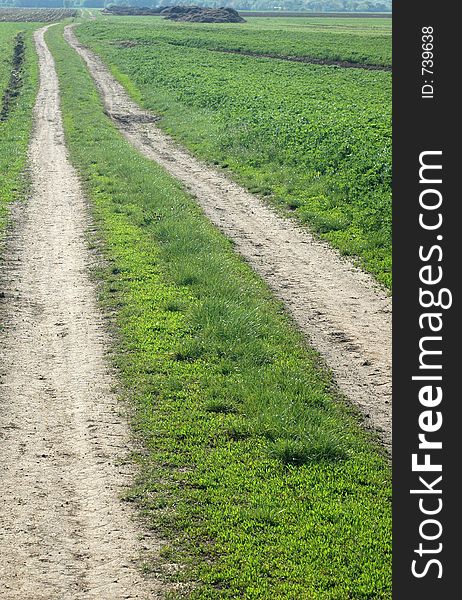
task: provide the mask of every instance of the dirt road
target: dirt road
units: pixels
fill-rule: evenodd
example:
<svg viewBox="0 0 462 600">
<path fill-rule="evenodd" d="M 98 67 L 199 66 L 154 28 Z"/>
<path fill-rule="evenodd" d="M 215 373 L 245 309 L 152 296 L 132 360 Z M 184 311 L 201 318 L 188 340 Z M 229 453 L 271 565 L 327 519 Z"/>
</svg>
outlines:
<svg viewBox="0 0 462 600">
<path fill-rule="evenodd" d="M 355 267 L 326 244 L 319 241 L 289 220 L 280 218 L 262 201 L 227 179 L 223 174 L 205 165 L 178 146 L 155 125 L 155 117 L 135 104 L 97 56 L 79 43 L 69 25 L 65 31 L 66 40 L 84 59 L 103 98 L 107 111 L 129 141 L 145 155 L 160 164 L 172 175 L 181 181 L 196 198 L 207 216 L 230 238 L 234 240 L 236 249 L 267 282 L 291 312 L 295 320 L 324 358 L 331 369 L 342 392 L 362 410 L 368 425 L 379 430 L 384 443 L 391 452 L 391 300 L 372 278 Z"/>
<path fill-rule="evenodd" d="M 77 177 L 67 158 L 59 105 L 58 83 L 53 60 L 44 42 L 44 32 L 42 28 L 34 35 L 40 61 L 40 89 L 35 108 L 35 130 L 30 149 L 32 192 L 27 204 L 16 207 L 16 224 L 8 240 L 0 274 L 0 320 L 5 326 L 0 333 L 0 597 L 9 600 L 117 599 L 162 597 L 162 589 L 154 582 L 147 583 L 134 565 L 146 541 L 140 542 L 128 508 L 118 498 L 128 474 L 123 462 L 131 445 L 125 419 L 111 390 L 114 382 L 105 361 L 106 337 L 101 316 L 97 308 L 94 286 L 88 274 L 91 258 L 84 238 L 89 224 L 86 206 Z"/>
</svg>

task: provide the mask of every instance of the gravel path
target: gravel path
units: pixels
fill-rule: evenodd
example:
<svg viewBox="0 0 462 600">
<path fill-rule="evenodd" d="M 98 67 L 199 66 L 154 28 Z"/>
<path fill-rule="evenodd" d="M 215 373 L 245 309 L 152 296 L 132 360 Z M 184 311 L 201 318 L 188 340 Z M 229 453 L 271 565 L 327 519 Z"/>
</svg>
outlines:
<svg viewBox="0 0 462 600">
<path fill-rule="evenodd" d="M 161 165 L 193 194 L 209 219 L 234 241 L 236 249 L 267 282 L 289 310 L 314 347 L 321 353 L 333 373 L 342 392 L 362 410 L 367 425 L 378 430 L 386 447 L 391 453 L 391 299 L 367 274 L 356 268 L 328 245 L 318 240 L 290 220 L 279 217 L 261 200 L 246 191 L 178 146 L 155 125 L 156 117 L 134 103 L 97 56 L 78 42 L 71 26 L 66 26 L 65 38 L 85 61 L 97 85 L 108 113 L 129 141 L 141 152 Z"/>
<path fill-rule="evenodd" d="M 7 241 L 0 273 L 0 319 L 2 326 L 0 337 L 0 597 L 13 600 L 116 599 L 163 598 L 160 585 L 144 579 L 137 569 L 137 561 L 147 549 L 153 550 L 154 540 L 140 540 L 128 505 L 122 503 L 119 496 L 130 475 L 125 459 L 130 446 L 128 428 L 112 391 L 114 380 L 104 359 L 108 342 L 102 317 L 98 310 L 94 285 L 88 273 L 91 259 L 84 237 L 90 223 L 77 176 L 67 158 L 59 103 L 58 82 L 53 60 L 44 41 L 44 28 L 34 34 L 40 62 L 40 89 L 35 108 L 35 128 L 30 148 L 32 191 L 29 201 L 16 207 L 14 228 Z"/>
</svg>

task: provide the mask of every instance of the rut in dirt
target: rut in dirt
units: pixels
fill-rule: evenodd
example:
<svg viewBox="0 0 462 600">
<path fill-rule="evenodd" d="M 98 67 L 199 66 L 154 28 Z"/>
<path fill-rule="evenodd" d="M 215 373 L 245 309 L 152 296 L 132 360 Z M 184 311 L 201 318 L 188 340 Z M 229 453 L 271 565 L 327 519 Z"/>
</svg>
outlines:
<svg viewBox="0 0 462 600">
<path fill-rule="evenodd" d="M 161 586 L 154 581 L 148 581 L 138 571 L 138 560 L 156 548 L 155 539 L 142 540 L 128 510 L 118 497 L 132 475 L 126 459 L 131 446 L 125 417 L 112 390 L 115 382 L 104 358 L 109 344 L 102 316 L 98 311 L 94 284 L 89 275 L 92 259 L 84 237 L 91 223 L 77 176 L 67 157 L 59 104 L 58 82 L 53 60 L 44 40 L 45 27 L 34 34 L 40 63 L 40 88 L 35 107 L 35 127 L 30 147 L 31 195 L 27 203 L 17 205 L 12 214 L 14 226 L 7 239 L 0 274 L 1 289 L 0 308 L 0 512 L 0 597 L 11 600 L 163 598 Z"/>
<path fill-rule="evenodd" d="M 308 56 L 297 56 L 283 55 L 271 53 L 263 53 L 241 50 L 232 50 L 220 48 L 214 48 L 212 49 L 208 49 L 209 51 L 226 53 L 257 58 L 263 58 L 280 60 L 290 62 L 295 62 L 307 64 L 312 64 L 324 66 L 334 66 L 344 68 L 350 68 L 366 70 L 381 71 L 392 72 L 392 67 L 391 66 L 362 63 L 342 60 L 326 59 Z M 176 44 L 169 42 L 173 45 L 180 45 L 180 43 Z"/>
<path fill-rule="evenodd" d="M 7 120 L 15 101 L 21 90 L 25 55 L 25 40 L 23 32 L 16 35 L 13 51 L 13 54 L 11 66 L 11 71 L 9 81 L 0 103 L 0 122 Z"/>
<path fill-rule="evenodd" d="M 288 219 L 281 218 L 262 201 L 228 179 L 220 172 L 206 165 L 176 144 L 156 126 L 157 117 L 135 104 L 97 56 L 78 41 L 71 26 L 66 26 L 64 37 L 85 61 L 101 95 L 107 112 L 128 140 L 143 154 L 164 167 L 172 176 L 181 181 L 197 201 L 209 219 L 234 241 L 236 249 L 265 280 L 289 310 L 297 324 L 320 353 L 331 370 L 340 389 L 363 413 L 366 425 L 377 431 L 391 454 L 391 298 L 370 276 L 355 267 L 327 244 L 316 239 L 309 232 Z"/>
</svg>

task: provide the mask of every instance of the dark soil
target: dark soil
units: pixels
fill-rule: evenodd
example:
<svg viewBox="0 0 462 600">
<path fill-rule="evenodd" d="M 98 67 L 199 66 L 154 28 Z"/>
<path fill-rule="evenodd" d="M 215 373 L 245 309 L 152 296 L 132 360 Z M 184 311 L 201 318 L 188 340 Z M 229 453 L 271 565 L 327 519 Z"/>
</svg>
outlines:
<svg viewBox="0 0 462 600">
<path fill-rule="evenodd" d="M 348 61 L 327 59 L 305 56 L 297 56 L 270 54 L 247 51 L 220 49 L 215 49 L 214 50 L 226 53 L 265 58 L 270 58 L 289 61 L 323 65 L 336 66 L 344 68 L 358 68 L 370 70 L 392 71 L 392 66 L 378 65 Z"/>
<path fill-rule="evenodd" d="M 287 17 L 318 18 L 320 17 L 325 18 L 392 18 L 392 13 L 370 12 L 313 12 L 307 11 L 303 12 L 291 11 L 285 11 L 245 11 L 245 16 L 250 17 Z"/>
<path fill-rule="evenodd" d="M 210 8 L 194 6 L 174 6 L 162 10 L 161 15 L 170 20 L 188 22 L 211 23 L 242 23 L 246 20 L 242 18 L 237 11 L 231 8 Z"/>
<path fill-rule="evenodd" d="M 25 47 L 24 34 L 20 33 L 16 36 L 12 61 L 10 78 L 6 89 L 2 97 L 0 113 L 0 122 L 6 121 L 11 111 L 17 97 L 19 96 L 23 81 L 22 79 L 25 56 Z"/>
</svg>

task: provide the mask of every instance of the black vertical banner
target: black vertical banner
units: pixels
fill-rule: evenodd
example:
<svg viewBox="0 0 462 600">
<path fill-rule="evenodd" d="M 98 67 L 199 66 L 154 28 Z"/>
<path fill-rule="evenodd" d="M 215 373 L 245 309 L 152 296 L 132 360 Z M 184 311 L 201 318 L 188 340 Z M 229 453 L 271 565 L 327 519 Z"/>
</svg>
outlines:
<svg viewBox="0 0 462 600">
<path fill-rule="evenodd" d="M 462 573 L 460 561 L 462 529 L 459 513 L 462 506 L 461 478 L 462 398 L 456 382 L 462 370 L 460 342 L 460 293 L 462 234 L 460 219 L 462 200 L 457 182 L 462 174 L 462 153 L 459 148 L 461 103 L 458 91 L 462 74 L 458 49 L 460 38 L 460 3 L 394 0 L 393 9 L 393 247 L 394 273 L 393 300 L 393 521 L 393 549 L 394 599 L 459 598 Z"/>
</svg>

